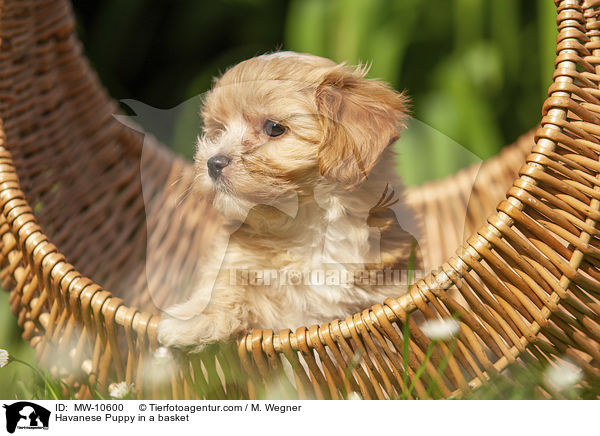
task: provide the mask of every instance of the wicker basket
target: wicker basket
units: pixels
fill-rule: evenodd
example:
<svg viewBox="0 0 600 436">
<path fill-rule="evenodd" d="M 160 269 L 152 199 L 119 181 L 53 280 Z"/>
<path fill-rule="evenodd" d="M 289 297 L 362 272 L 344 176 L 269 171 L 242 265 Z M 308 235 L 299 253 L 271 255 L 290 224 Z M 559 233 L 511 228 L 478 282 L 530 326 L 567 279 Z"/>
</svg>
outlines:
<svg viewBox="0 0 600 436">
<path fill-rule="evenodd" d="M 191 180 L 191 166 L 159 144 L 113 119 L 116 109 L 91 70 L 74 33 L 74 18 L 67 0 L 0 0 L 0 259 L 2 288 L 10 292 L 11 309 L 41 362 L 56 371 L 84 399 L 91 395 L 90 388 L 104 390 L 113 380 L 134 383 L 139 397 L 170 398 L 252 398 L 292 393 L 301 398 L 343 398 L 352 391 L 366 398 L 425 397 L 433 384 L 437 395 L 446 397 L 474 388 L 518 359 L 546 361 L 566 355 L 590 375 L 600 375 L 600 250 L 598 221 L 600 216 L 600 1 L 557 0 L 559 33 L 554 77 L 535 138 L 530 134 L 482 165 L 473 193 L 467 181 L 475 168 L 410 191 L 410 200 L 425 218 L 427 246 L 422 249 L 440 268 L 412 286 L 408 293 L 369 308 L 347 319 L 290 331 L 252 331 L 235 343 L 217 345 L 198 355 L 175 354 L 175 360 L 158 364 L 153 356 L 160 313 L 154 304 L 195 275 L 217 217 L 207 205 L 187 200 L 175 207 Z M 429 340 L 421 331 L 415 318 L 444 318 L 458 314 L 461 328 L 451 353 L 446 344 L 437 344 L 428 358 Z M 149 252 L 162 256 L 160 267 L 146 270 L 146 259 Z M 468 239 L 459 240 L 465 215 Z M 142 194 L 142 174 L 151 175 Z M 469 208 L 459 206 L 470 195 Z M 148 288 L 159 290 L 151 297 Z"/>
</svg>

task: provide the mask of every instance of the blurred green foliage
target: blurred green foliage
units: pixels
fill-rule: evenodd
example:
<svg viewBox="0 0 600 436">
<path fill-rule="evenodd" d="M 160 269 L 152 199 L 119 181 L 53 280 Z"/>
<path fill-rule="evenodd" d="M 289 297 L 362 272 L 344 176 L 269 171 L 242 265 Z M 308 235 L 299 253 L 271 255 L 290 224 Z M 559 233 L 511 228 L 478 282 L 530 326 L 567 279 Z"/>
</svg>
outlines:
<svg viewBox="0 0 600 436">
<path fill-rule="evenodd" d="M 75 2 L 75 8 L 80 25 L 78 30 L 87 54 L 109 92 L 117 99 L 133 99 L 161 109 L 171 108 L 209 89 L 212 78 L 230 66 L 255 55 L 279 49 L 308 52 L 353 64 L 360 62 L 372 63 L 371 76 L 386 80 L 398 89 L 406 89 L 413 102 L 412 114 L 420 122 L 398 146 L 400 170 L 407 184 L 418 184 L 430 179 L 443 177 L 476 160 L 489 157 L 533 127 L 540 120 L 540 109 L 552 75 L 556 32 L 554 3 L 550 0 L 224 0 L 210 2 L 191 0 L 168 2 L 145 0 L 108 0 L 103 2 Z M 183 108 L 170 136 L 160 138 L 180 154 L 191 157 L 198 128 L 197 105 Z M 459 150 L 464 147 L 473 154 Z"/>
<path fill-rule="evenodd" d="M 420 123 L 413 123 L 399 144 L 400 170 L 409 185 L 447 175 L 471 162 L 491 156 L 535 125 L 540 119 L 540 109 L 552 75 L 556 32 L 554 3 L 550 0 L 261 0 L 178 1 L 126 0 L 88 1 L 76 0 L 73 5 L 78 21 L 78 32 L 90 62 L 111 95 L 117 99 L 133 99 L 158 108 L 171 108 L 207 90 L 213 77 L 229 66 L 255 55 L 279 49 L 309 52 L 349 63 L 372 62 L 371 77 L 383 78 L 398 89 L 406 89 L 412 100 L 412 114 Z M 172 135 L 162 139 L 176 151 L 190 158 L 198 122 L 195 103 L 182 110 L 176 120 Z M 7 294 L 0 294 L 0 348 L 6 348 L 22 359 L 33 359 L 33 353 L 20 339 L 15 319 L 8 309 Z M 28 391 L 22 381 L 33 380 L 25 368 L 14 365 L 0 371 L 0 396 L 10 398 Z"/>
<path fill-rule="evenodd" d="M 459 152 L 462 145 L 482 160 L 496 154 L 502 147 L 533 127 L 539 120 L 541 106 L 553 73 L 554 43 L 556 38 L 555 7 L 552 1 L 488 0 L 292 0 L 287 18 L 286 41 L 290 49 L 312 53 L 351 63 L 372 62 L 371 76 L 387 80 L 398 89 L 406 89 L 413 101 L 413 116 L 430 128 L 421 127 L 415 132 L 407 131 L 411 138 L 399 147 L 401 172 L 406 182 L 412 184 L 446 176 L 474 160 L 468 154 Z"/>
</svg>

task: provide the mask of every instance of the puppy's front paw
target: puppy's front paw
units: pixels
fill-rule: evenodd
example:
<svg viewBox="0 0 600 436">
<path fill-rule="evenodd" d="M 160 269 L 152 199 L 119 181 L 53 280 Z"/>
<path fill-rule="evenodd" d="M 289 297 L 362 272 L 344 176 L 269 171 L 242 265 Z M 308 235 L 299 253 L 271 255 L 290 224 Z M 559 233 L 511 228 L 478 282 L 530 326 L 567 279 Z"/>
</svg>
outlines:
<svg viewBox="0 0 600 436">
<path fill-rule="evenodd" d="M 161 344 L 165 346 L 181 348 L 185 348 L 194 353 L 200 352 L 206 345 L 228 339 L 234 333 L 239 329 L 239 323 L 225 317 L 212 314 L 201 314 L 186 320 L 171 318 L 165 318 L 159 323 L 158 330 L 158 339 Z"/>
<path fill-rule="evenodd" d="M 199 326 L 195 317 L 190 319 L 185 320 L 174 318 L 167 318 L 160 321 L 158 328 L 158 341 L 164 346 L 180 348 L 188 348 L 195 353 L 201 351 L 209 343 L 201 340 L 202 336 L 210 336 L 212 332 L 207 331 L 203 332 L 197 331 Z"/>
</svg>

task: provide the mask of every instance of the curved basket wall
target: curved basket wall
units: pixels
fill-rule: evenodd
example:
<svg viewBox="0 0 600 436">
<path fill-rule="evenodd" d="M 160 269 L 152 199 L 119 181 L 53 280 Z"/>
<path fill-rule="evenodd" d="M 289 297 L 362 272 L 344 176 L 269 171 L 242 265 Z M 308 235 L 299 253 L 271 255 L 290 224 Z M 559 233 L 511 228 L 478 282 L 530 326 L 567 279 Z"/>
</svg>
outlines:
<svg viewBox="0 0 600 436">
<path fill-rule="evenodd" d="M 66 0 L 1 0 L 0 7 L 0 275 L 2 288 L 10 292 L 10 305 L 40 361 L 62 376 L 82 398 L 90 396 L 90 387 L 104 390 L 111 381 L 135 382 L 139 397 L 249 398 L 292 394 L 304 398 L 342 398 L 352 390 L 367 398 L 378 398 L 448 396 L 473 388 L 524 356 L 542 361 L 565 355 L 594 377 L 600 374 L 600 251 L 598 224 L 600 217 L 600 87 L 600 7 L 597 1 L 557 0 L 559 33 L 554 77 L 535 138 L 526 137 L 483 166 L 472 194 L 465 180 L 473 169 L 411 191 L 410 200 L 424 215 L 428 242 L 423 251 L 441 268 L 412 286 L 409 292 L 345 319 L 292 331 L 253 331 L 233 344 L 218 344 L 200 355 L 188 356 L 175 353 L 176 360 L 158 364 L 153 357 L 159 313 L 152 302 L 168 298 L 169 290 L 181 288 L 207 253 L 202 249 L 219 219 L 208 206 L 185 200 L 175 213 L 178 199 L 190 182 L 191 166 L 148 137 L 142 155 L 143 136 L 112 118 L 117 108 L 102 89 L 86 61 L 74 33 L 74 19 Z M 461 329 L 452 352 L 442 343 L 426 358 L 430 343 L 414 319 L 459 316 Z M 159 267 L 146 272 L 145 259 L 150 248 L 165 260 Z M 467 241 L 456 236 L 466 213 Z M 145 203 L 142 195 L 141 173 L 153 175 L 144 188 Z M 471 194 L 468 211 L 456 205 Z M 151 299 L 148 286 L 161 290 Z"/>
</svg>

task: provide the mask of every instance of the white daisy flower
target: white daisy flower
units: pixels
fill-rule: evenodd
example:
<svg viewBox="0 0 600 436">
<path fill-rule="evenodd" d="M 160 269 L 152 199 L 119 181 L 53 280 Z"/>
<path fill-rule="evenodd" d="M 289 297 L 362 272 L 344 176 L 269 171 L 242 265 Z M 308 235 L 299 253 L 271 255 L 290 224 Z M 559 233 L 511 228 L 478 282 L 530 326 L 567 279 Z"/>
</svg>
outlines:
<svg viewBox="0 0 600 436">
<path fill-rule="evenodd" d="M 164 365 L 170 363 L 173 358 L 172 354 L 168 348 L 164 347 L 159 347 L 154 351 L 153 356 L 153 364 L 158 365 Z"/>
<path fill-rule="evenodd" d="M 113 383 L 109 385 L 109 395 L 113 398 L 117 399 L 121 399 L 127 396 L 131 391 L 133 385 L 128 385 L 125 381 L 117 383 Z"/>
<path fill-rule="evenodd" d="M 356 392 L 353 391 L 349 393 L 347 397 L 348 400 L 362 400 L 362 397 Z"/>
<path fill-rule="evenodd" d="M 8 351 L 4 349 L 0 349 L 0 368 L 2 368 L 9 364 L 12 360 L 12 358 Z"/>
<path fill-rule="evenodd" d="M 572 388 L 582 380 L 582 370 L 577 365 L 570 361 L 560 361 L 548 367 L 544 372 L 544 381 L 547 386 L 555 390 L 559 391 Z"/>
<path fill-rule="evenodd" d="M 432 340 L 439 340 L 443 341 L 448 340 L 456 336 L 460 329 L 459 323 L 454 319 L 432 319 L 424 322 L 421 326 L 423 333 Z"/>
</svg>

